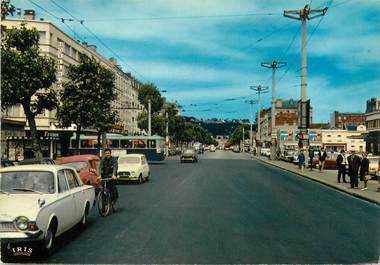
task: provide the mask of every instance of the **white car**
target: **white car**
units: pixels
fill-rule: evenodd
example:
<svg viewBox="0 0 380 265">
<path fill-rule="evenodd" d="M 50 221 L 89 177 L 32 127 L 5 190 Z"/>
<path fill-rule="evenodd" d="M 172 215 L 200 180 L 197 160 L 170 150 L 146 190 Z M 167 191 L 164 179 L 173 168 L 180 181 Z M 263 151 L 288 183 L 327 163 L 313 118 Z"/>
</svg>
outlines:
<svg viewBox="0 0 380 265">
<path fill-rule="evenodd" d="M 215 152 L 216 151 L 216 147 L 213 145 L 211 145 L 210 148 L 209 152 L 210 151 L 211 152 Z"/>
<path fill-rule="evenodd" d="M 9 262 L 16 256 L 23 255 L 15 252 L 25 250 L 17 247 L 13 248 L 10 246 L 24 242 L 36 241 L 39 252 L 46 256 L 52 253 L 55 238 L 71 228 L 77 224 L 85 226 L 87 222 L 87 217 L 94 203 L 95 193 L 93 186 L 84 185 L 74 168 L 66 166 L 52 165 L 22 165 L 24 166 L 8 167 L 0 170 L 0 227 L 1 249 L 1 258 L 3 262 Z M 27 250 L 32 253 L 35 249 L 31 248 Z"/>
<path fill-rule="evenodd" d="M 149 180 L 150 174 L 150 169 L 145 155 L 141 154 L 129 154 L 127 155 L 119 156 L 118 161 L 118 179 L 127 181 L 130 180 L 137 181 L 141 184 L 145 181 Z"/>
</svg>

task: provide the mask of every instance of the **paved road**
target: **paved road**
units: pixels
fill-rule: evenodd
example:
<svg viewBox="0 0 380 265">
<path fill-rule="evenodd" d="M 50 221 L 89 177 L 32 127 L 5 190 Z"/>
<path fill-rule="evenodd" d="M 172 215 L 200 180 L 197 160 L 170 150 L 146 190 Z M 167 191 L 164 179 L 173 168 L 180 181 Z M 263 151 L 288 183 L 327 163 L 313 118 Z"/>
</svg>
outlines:
<svg viewBox="0 0 380 265">
<path fill-rule="evenodd" d="M 139 185 L 120 185 L 119 212 L 105 218 L 99 218 L 96 210 L 92 212 L 89 226 L 83 233 L 74 229 L 59 239 L 57 252 L 46 262 L 51 263 L 83 263 L 87 264 L 106 263 L 360 263 L 377 262 L 379 257 L 379 234 L 380 207 L 368 203 L 273 167 L 248 159 L 248 155 L 221 151 L 203 155 L 198 164 L 180 164 L 178 159 L 169 159 L 164 163 L 151 166 L 152 175 L 150 182 Z"/>
</svg>

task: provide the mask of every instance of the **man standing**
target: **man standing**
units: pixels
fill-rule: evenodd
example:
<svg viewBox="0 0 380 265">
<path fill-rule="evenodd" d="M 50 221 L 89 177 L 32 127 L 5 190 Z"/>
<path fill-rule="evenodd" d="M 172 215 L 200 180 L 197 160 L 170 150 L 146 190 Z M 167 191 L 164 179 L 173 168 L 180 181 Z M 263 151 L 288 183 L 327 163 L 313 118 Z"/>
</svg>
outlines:
<svg viewBox="0 0 380 265">
<path fill-rule="evenodd" d="M 349 169 L 350 183 L 351 188 L 358 188 L 358 175 L 361 162 L 359 156 L 356 155 L 354 150 L 352 150 L 350 155 L 347 160 L 348 160 Z"/>
<path fill-rule="evenodd" d="M 345 178 L 346 170 L 346 160 L 345 151 L 343 150 L 342 149 L 339 155 L 338 155 L 336 160 L 338 171 L 338 177 L 337 175 L 338 183 L 342 182 L 340 180 L 342 176 L 342 179 L 345 184 L 347 182 Z"/>
<path fill-rule="evenodd" d="M 111 156 L 111 150 L 107 147 L 104 152 L 104 157 L 101 159 L 100 166 L 101 179 L 108 178 L 113 178 L 107 184 L 111 197 L 111 201 L 112 209 L 115 213 L 117 210 L 115 204 L 118 198 L 118 191 L 116 187 L 117 181 L 117 176 L 118 164 L 117 159 Z"/>
<path fill-rule="evenodd" d="M 313 165 L 314 151 L 310 146 L 309 151 L 309 161 L 310 171 L 312 171 Z"/>
<path fill-rule="evenodd" d="M 305 164 L 305 156 L 302 149 L 301 149 L 299 154 L 298 157 L 299 168 L 302 172 L 303 171 Z"/>
<path fill-rule="evenodd" d="M 320 149 L 318 156 L 319 154 L 319 171 L 322 172 L 324 168 L 326 157 L 327 159 L 327 154 L 324 148 L 322 146 L 321 151 Z"/>
</svg>

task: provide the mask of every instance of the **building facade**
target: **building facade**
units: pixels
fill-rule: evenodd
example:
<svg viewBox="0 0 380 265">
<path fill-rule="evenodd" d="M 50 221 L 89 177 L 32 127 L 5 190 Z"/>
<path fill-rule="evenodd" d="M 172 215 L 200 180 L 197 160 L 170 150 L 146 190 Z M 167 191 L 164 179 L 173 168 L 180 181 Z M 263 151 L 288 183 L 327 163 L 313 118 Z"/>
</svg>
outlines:
<svg viewBox="0 0 380 265">
<path fill-rule="evenodd" d="M 119 122 L 114 127 L 113 131 L 125 134 L 133 135 L 142 133 L 137 126 L 137 117 L 143 111 L 143 107 L 138 100 L 138 91 L 140 84 L 130 73 L 125 73 L 113 58 L 107 59 L 96 52 L 96 46 L 80 42 L 72 38 L 53 24 L 44 20 L 39 21 L 35 20 L 34 11 L 26 9 L 24 19 L 7 19 L 2 21 L 1 25 L 9 28 L 14 27 L 19 28 L 23 22 L 27 28 L 35 28 L 39 34 L 39 46 L 41 55 L 45 55 L 55 60 L 57 68 L 56 76 L 58 81 L 52 87 L 58 91 L 63 89 L 62 83 L 67 81 L 68 67 L 79 63 L 79 54 L 82 53 L 94 58 L 103 66 L 111 70 L 115 76 L 115 89 L 117 98 L 112 104 L 112 108 L 118 112 L 119 116 Z M 36 117 L 36 124 L 39 134 L 46 135 L 46 133 L 55 133 L 66 132 L 59 136 L 65 138 L 70 137 L 68 131 L 73 131 L 73 128 L 57 128 L 56 110 L 50 111 L 46 110 Z M 18 104 L 9 108 L 1 114 L 3 117 L 10 120 L 22 122 L 26 122 L 25 130 L 29 130 L 22 107 Z M 92 128 L 87 128 L 90 132 Z"/>
<path fill-rule="evenodd" d="M 367 100 L 367 105 L 365 117 L 366 119 L 367 134 L 366 139 L 366 146 L 367 152 L 371 153 L 375 155 L 380 155 L 380 101 L 375 98 L 371 98 L 370 100 Z"/>
<path fill-rule="evenodd" d="M 366 141 L 365 143 L 366 127 L 363 125 L 359 125 L 356 130 L 353 131 L 340 129 L 325 129 L 321 130 L 322 138 L 322 146 L 328 150 L 333 151 L 339 152 L 340 150 L 344 150 L 349 151 L 353 150 L 357 152 L 366 152 Z"/>
<path fill-rule="evenodd" d="M 331 114 L 330 121 L 331 126 L 336 128 L 337 129 L 346 129 L 351 126 L 352 128 L 352 126 L 356 127 L 360 125 L 365 125 L 366 118 L 364 113 L 346 113 L 348 112 L 341 113 L 337 111 L 333 111 L 335 112 Z"/>
</svg>

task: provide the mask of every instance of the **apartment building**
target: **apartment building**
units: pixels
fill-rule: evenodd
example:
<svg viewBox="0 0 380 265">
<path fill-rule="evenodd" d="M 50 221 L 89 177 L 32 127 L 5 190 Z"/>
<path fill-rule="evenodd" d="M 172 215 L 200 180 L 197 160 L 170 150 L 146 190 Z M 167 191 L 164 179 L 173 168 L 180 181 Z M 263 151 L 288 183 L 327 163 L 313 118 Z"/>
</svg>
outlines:
<svg viewBox="0 0 380 265">
<path fill-rule="evenodd" d="M 331 114 L 330 121 L 330 123 L 332 127 L 334 127 L 338 129 L 346 129 L 351 126 L 354 126 L 365 125 L 365 121 L 366 121 L 364 113 L 345 112 L 341 112 L 335 111 Z"/>
<path fill-rule="evenodd" d="M 365 116 L 366 121 L 366 125 L 368 133 L 366 137 L 366 147 L 368 152 L 376 155 L 380 155 L 380 101 L 375 98 L 371 98 L 370 100 L 367 100 L 367 106 Z"/>
<path fill-rule="evenodd" d="M 118 98 L 112 103 L 112 108 L 118 112 L 120 120 L 114 127 L 112 131 L 132 135 L 141 133 L 137 126 L 137 117 L 143 111 L 143 107 L 138 100 L 138 91 L 140 84 L 130 73 L 125 73 L 113 58 L 109 59 L 105 58 L 96 51 L 96 46 L 85 43 L 81 43 L 65 33 L 52 23 L 44 20 L 36 20 L 34 10 L 25 10 L 25 14 L 23 19 L 7 19 L 2 21 L 1 25 L 9 28 L 14 27 L 19 28 L 22 23 L 26 23 L 26 28 L 34 28 L 38 30 L 39 36 L 39 45 L 41 54 L 54 59 L 57 65 L 57 81 L 52 87 L 57 90 L 62 89 L 63 82 L 67 81 L 68 66 L 79 63 L 79 54 L 82 53 L 95 58 L 103 66 L 111 70 L 115 76 L 115 90 Z M 56 114 L 56 110 L 50 111 L 46 111 L 36 117 L 36 123 L 40 138 L 53 135 L 58 139 L 56 144 L 64 149 L 61 145 L 67 145 L 67 140 L 75 129 L 75 124 L 70 128 L 59 128 L 57 123 Z M 2 118 L 15 121 L 26 122 L 25 130 L 27 136 L 29 128 L 25 118 L 22 106 L 16 105 L 9 108 L 2 113 Z M 87 131 L 91 131 L 91 128 L 86 128 Z M 2 142 L 4 138 L 2 134 Z"/>
</svg>

